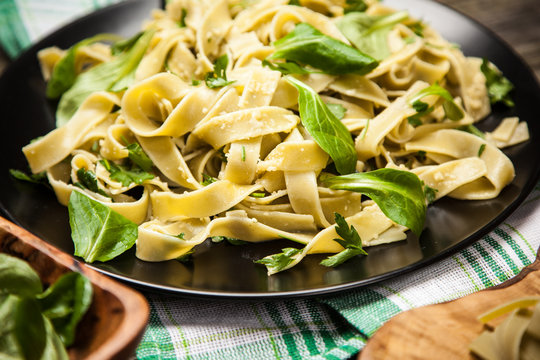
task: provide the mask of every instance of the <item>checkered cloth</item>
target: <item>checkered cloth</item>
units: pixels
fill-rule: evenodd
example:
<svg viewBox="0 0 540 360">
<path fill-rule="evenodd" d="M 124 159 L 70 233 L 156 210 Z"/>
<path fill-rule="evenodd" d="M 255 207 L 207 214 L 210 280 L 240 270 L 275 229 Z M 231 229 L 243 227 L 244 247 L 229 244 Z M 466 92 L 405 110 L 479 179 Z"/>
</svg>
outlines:
<svg viewBox="0 0 540 360">
<path fill-rule="evenodd" d="M 540 188 L 538 184 L 529 197 L 512 216 L 491 233 L 458 254 L 417 271 L 371 286 L 331 298 L 249 302 L 200 300 L 186 299 L 164 295 L 146 294 L 151 307 L 150 324 L 135 354 L 141 359 L 347 359 L 359 351 L 371 335 L 386 321 L 400 312 L 421 306 L 454 299 L 500 283 L 514 276 L 524 267 L 534 261 L 540 242 Z M 49 32 L 76 17 L 94 9 L 121 0 L 0 0 L 0 44 L 8 55 L 14 57 L 23 49 Z"/>
</svg>

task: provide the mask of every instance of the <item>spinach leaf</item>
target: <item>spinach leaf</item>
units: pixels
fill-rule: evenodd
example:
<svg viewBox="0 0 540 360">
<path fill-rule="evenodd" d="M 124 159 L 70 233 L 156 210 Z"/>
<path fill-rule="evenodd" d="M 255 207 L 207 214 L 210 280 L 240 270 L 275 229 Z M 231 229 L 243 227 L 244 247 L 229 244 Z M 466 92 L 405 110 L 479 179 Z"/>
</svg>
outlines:
<svg viewBox="0 0 540 360">
<path fill-rule="evenodd" d="M 40 311 L 39 305 L 35 299 L 27 297 L 24 297 L 19 299 L 14 316 L 14 325 L 13 332 L 14 334 L 24 359 L 42 359 L 42 355 L 46 346 L 47 340 L 47 336 L 44 318 Z"/>
<path fill-rule="evenodd" d="M 119 55 L 112 61 L 100 64 L 79 75 L 69 90 L 64 93 L 60 100 L 56 114 L 57 120 L 57 128 L 67 123 L 85 99 L 92 93 L 98 91 L 120 91 L 124 89 L 133 82 L 135 71 L 145 52 L 153 35 L 153 31 L 147 31 L 139 38 L 130 50 Z"/>
<path fill-rule="evenodd" d="M 343 106 L 340 104 L 329 103 L 325 103 L 326 105 L 329 109 L 334 115 L 337 119 L 342 120 L 344 117 L 347 111 L 347 109 Z"/>
<path fill-rule="evenodd" d="M 484 75 L 486 79 L 486 85 L 490 99 L 490 103 L 494 104 L 498 102 L 502 102 L 504 104 L 509 107 L 513 107 L 515 104 L 511 97 L 510 98 L 510 93 L 514 88 L 513 84 L 500 72 L 496 70 L 492 67 L 487 59 L 483 59 L 481 67 L 481 70 Z"/>
<path fill-rule="evenodd" d="M 67 50 L 66 54 L 62 57 L 54 67 L 50 78 L 47 84 L 46 96 L 53 99 L 58 98 L 72 86 L 77 76 L 75 64 L 76 52 L 82 47 L 101 41 L 114 41 L 119 39 L 119 35 L 109 34 L 100 34 L 84 40 L 77 43 Z"/>
<path fill-rule="evenodd" d="M 31 174 L 29 175 L 19 170 L 15 169 L 10 169 L 9 171 L 11 176 L 12 176 L 18 180 L 24 181 L 36 184 L 48 184 L 48 182 L 47 175 L 45 171 L 40 173 L 35 174 Z"/>
<path fill-rule="evenodd" d="M 352 73 L 362 75 L 367 74 L 377 66 L 378 62 L 370 56 L 340 41 L 323 34 L 312 26 L 306 23 L 301 23 L 296 25 L 293 31 L 273 44 L 275 47 L 275 52 L 268 57 L 267 60 L 284 60 L 286 65 L 287 62 L 295 62 L 301 64 L 305 64 L 320 70 L 324 73 L 335 75 L 348 74 Z"/>
<path fill-rule="evenodd" d="M 99 161 L 107 170 L 110 174 L 110 179 L 120 182 L 124 186 L 128 186 L 133 183 L 138 185 L 142 185 L 145 180 L 150 180 L 154 178 L 153 174 L 143 171 L 137 167 L 133 167 L 129 169 L 125 166 L 114 163 L 105 159 Z"/>
<path fill-rule="evenodd" d="M 304 75 L 309 74 L 314 72 L 294 62 L 289 61 L 276 63 L 272 63 L 266 59 L 262 60 L 262 65 L 270 68 L 271 70 L 278 71 L 285 75 L 294 74 Z"/>
<path fill-rule="evenodd" d="M 76 272 L 71 272 L 62 276 L 42 294 L 37 297 L 43 313 L 46 316 L 50 319 L 56 332 L 60 337 L 64 345 L 68 346 L 72 344 L 74 340 L 76 327 L 91 304 L 93 291 L 91 282 L 84 276 Z"/>
<path fill-rule="evenodd" d="M 95 173 L 89 170 L 83 169 L 85 168 L 81 168 L 77 170 L 77 176 L 79 181 L 74 184 L 76 186 L 82 189 L 87 189 L 91 191 L 99 194 L 106 197 L 110 197 L 103 189 L 99 188 L 97 178 Z"/>
<path fill-rule="evenodd" d="M 235 82 L 236 81 L 228 81 L 227 78 L 226 71 L 229 61 L 228 57 L 226 54 L 219 57 L 214 65 L 214 71 L 207 73 L 205 77 L 205 82 L 208 88 L 218 88 L 226 86 Z"/>
<path fill-rule="evenodd" d="M 485 134 L 475 126 L 471 124 L 467 124 L 469 125 L 463 125 L 459 127 L 456 128 L 456 130 L 464 131 L 479 137 L 483 139 L 485 139 Z"/>
<path fill-rule="evenodd" d="M 143 34 L 145 33 L 143 32 L 139 32 L 130 38 L 122 40 L 115 42 L 111 48 L 112 53 L 113 55 L 117 55 L 123 52 L 132 48 Z"/>
<path fill-rule="evenodd" d="M 86 262 L 91 263 L 95 261 L 107 261 L 112 259 L 126 251 L 134 245 L 138 235 L 138 229 L 136 224 L 113 210 L 97 201 L 92 199 L 78 191 L 73 191 L 70 197 L 68 207 L 72 238 L 75 246 L 75 250 L 74 254 L 83 258 Z"/>
<path fill-rule="evenodd" d="M 16 295 L 8 295 L 4 296 L 0 296 L 0 319 L 2 319 L 2 325 L 0 328 L 0 358 L 5 359 L 68 360 L 68 355 L 63 345 L 51 324 L 49 320 L 41 313 L 39 303 L 33 297 L 20 297 Z"/>
<path fill-rule="evenodd" d="M 346 5 L 344 9 L 344 13 L 346 14 L 352 12 L 362 12 L 368 9 L 366 8 L 368 7 L 364 1 L 365 0 L 346 0 Z"/>
<path fill-rule="evenodd" d="M 419 236 L 422 231 L 426 214 L 426 200 L 422 181 L 413 173 L 395 169 L 385 168 L 368 172 L 352 174 L 327 178 L 323 180 L 323 183 L 332 189 L 347 190 L 361 193 L 371 198 L 388 218 L 397 223 L 407 227 Z"/>
<path fill-rule="evenodd" d="M 337 169 L 340 174 L 347 174 L 353 172 L 356 166 L 357 155 L 351 135 L 347 129 L 322 100 L 318 94 L 311 88 L 295 78 L 289 76 L 286 79 L 294 86 L 298 89 L 299 95 L 299 100 L 298 100 L 300 116 L 303 125 L 316 142 L 333 160 Z"/>
<path fill-rule="evenodd" d="M 267 256 L 262 259 L 255 261 L 255 263 L 264 264 L 271 273 L 276 273 L 282 270 L 287 266 L 293 261 L 293 257 L 301 253 L 302 249 L 290 248 L 284 248 L 281 253 L 274 254 Z"/>
<path fill-rule="evenodd" d="M 42 286 L 40 278 L 27 262 L 12 256 L 5 254 L 0 254 L 0 294 L 11 294 L 23 296 L 34 296 L 42 292 Z"/>
<path fill-rule="evenodd" d="M 464 118 L 464 113 L 454 101 L 450 93 L 445 89 L 436 83 L 424 89 L 415 94 L 410 100 L 409 98 L 409 103 L 418 113 L 417 115 L 413 115 L 413 117 L 418 116 L 422 116 L 434 110 L 430 106 L 429 108 L 427 104 L 419 100 L 426 96 L 435 95 L 441 97 L 444 101 L 442 105 L 446 116 L 450 119 L 455 121 Z"/>
<path fill-rule="evenodd" d="M 390 50 L 388 44 L 387 37 L 392 28 L 397 24 L 409 18 L 407 11 L 400 11 L 389 15 L 379 16 L 371 16 L 365 13 L 359 12 L 352 12 L 347 14 L 337 21 L 336 25 L 343 34 L 356 48 L 365 53 L 378 60 L 382 60 L 386 58 L 390 55 Z"/>
<path fill-rule="evenodd" d="M 338 213 L 334 213 L 336 225 L 336 232 L 342 239 L 333 239 L 346 249 L 323 260 L 320 264 L 329 267 L 334 267 L 339 265 L 353 257 L 359 255 L 367 255 L 367 251 L 363 250 L 361 238 L 352 224 L 349 229 L 349 227 L 344 217 Z"/>
</svg>

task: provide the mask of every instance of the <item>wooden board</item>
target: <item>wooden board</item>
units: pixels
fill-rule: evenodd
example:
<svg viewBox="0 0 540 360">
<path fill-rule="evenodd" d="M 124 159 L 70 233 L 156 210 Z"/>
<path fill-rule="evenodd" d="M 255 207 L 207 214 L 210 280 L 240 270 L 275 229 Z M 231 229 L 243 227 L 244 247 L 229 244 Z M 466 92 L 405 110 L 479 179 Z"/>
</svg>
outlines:
<svg viewBox="0 0 540 360">
<path fill-rule="evenodd" d="M 88 311 L 78 325 L 74 344 L 67 350 L 71 359 L 103 360 L 112 359 L 127 359 L 133 356 L 145 330 L 149 315 L 149 308 L 146 299 L 139 293 L 93 270 L 66 254 L 46 243 L 27 231 L 0 217 L 0 252 L 12 255 L 27 261 L 32 268 L 38 273 L 45 287 L 55 282 L 58 277 L 65 273 L 72 271 L 77 271 L 85 275 L 92 282 L 94 293 L 92 303 Z"/>
<path fill-rule="evenodd" d="M 478 316 L 493 308 L 513 300 L 528 296 L 540 296 L 540 255 L 537 255 L 536 261 L 522 270 L 517 276 L 497 286 L 449 302 L 422 307 L 404 312 L 392 318 L 376 332 L 359 355 L 360 360 L 393 359 L 473 359 L 468 350 L 468 345 L 483 331 L 483 325 L 477 320 Z"/>
</svg>

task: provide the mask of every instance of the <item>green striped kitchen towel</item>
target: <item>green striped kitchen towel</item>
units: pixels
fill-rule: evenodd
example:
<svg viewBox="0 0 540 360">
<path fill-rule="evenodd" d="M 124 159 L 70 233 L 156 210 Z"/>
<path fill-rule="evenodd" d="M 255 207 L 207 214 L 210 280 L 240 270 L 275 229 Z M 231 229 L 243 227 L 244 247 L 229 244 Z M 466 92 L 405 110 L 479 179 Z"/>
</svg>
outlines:
<svg viewBox="0 0 540 360">
<path fill-rule="evenodd" d="M 136 354 L 139 359 L 348 359 L 362 348 L 369 337 L 388 319 L 403 311 L 425 305 L 454 299 L 500 283 L 515 275 L 524 267 L 533 261 L 540 243 L 540 187 L 538 184 L 524 204 L 498 228 L 471 246 L 451 257 L 419 270 L 369 287 L 323 299 L 302 299 L 271 301 L 220 301 L 186 299 L 146 293 L 151 307 L 150 322 Z M 0 0 L 0 43 L 6 53 L 13 58 L 26 47 L 51 31 L 74 18 L 94 9 L 121 0 Z"/>
</svg>

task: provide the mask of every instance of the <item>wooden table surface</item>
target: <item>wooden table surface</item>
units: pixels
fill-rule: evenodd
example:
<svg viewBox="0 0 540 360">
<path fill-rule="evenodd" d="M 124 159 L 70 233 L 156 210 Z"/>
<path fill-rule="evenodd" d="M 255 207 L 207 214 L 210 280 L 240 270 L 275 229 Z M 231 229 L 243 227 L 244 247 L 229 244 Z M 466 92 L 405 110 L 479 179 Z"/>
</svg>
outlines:
<svg viewBox="0 0 540 360">
<path fill-rule="evenodd" d="M 513 47 L 526 61 L 534 70 L 538 79 L 540 79 L 540 0 L 438 0 L 438 1 L 456 9 L 479 21 L 492 30 Z M 4 69 L 8 62 L 5 56 L 0 51 L 0 72 Z"/>
</svg>

